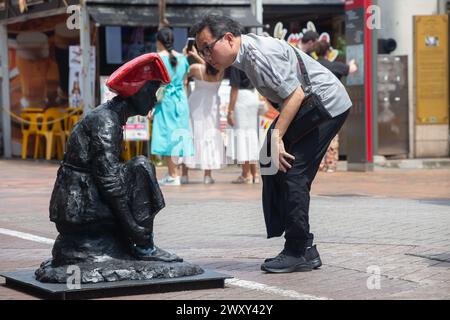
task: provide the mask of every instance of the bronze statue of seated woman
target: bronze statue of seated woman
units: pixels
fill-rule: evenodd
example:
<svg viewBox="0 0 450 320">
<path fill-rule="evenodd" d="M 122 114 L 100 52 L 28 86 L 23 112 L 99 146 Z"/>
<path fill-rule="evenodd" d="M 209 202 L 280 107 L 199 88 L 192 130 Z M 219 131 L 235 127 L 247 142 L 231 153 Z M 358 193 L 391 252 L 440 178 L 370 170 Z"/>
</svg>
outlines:
<svg viewBox="0 0 450 320">
<path fill-rule="evenodd" d="M 178 256 L 157 247 L 153 239 L 153 224 L 155 216 L 165 205 L 164 198 L 157 182 L 154 165 L 144 156 L 137 157 L 124 164 L 119 161 L 123 136 L 123 128 L 128 118 L 137 115 L 146 116 L 161 96 L 164 85 L 170 82 L 170 78 L 160 57 L 156 54 L 150 53 L 141 56 L 125 64 L 113 73 L 107 83 L 108 87 L 118 95 L 90 112 L 75 126 L 68 140 L 66 152 L 58 172 L 50 203 L 50 220 L 55 223 L 59 233 L 52 251 L 52 259 L 45 261 L 35 273 L 37 279 L 43 282 L 65 282 L 68 276 L 67 267 L 73 265 L 81 267 L 81 283 L 195 275 L 203 272 L 200 267 L 185 262 Z"/>
</svg>

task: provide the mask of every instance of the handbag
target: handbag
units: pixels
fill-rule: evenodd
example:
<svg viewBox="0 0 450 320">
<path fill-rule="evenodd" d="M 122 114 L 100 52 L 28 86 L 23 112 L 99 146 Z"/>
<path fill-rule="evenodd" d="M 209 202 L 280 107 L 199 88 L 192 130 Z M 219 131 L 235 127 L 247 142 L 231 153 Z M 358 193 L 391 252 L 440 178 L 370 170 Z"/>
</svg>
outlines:
<svg viewBox="0 0 450 320">
<path fill-rule="evenodd" d="M 306 85 L 304 89 L 305 95 L 299 110 L 292 121 L 287 130 L 284 137 L 292 144 L 298 142 L 303 137 L 316 128 L 325 121 L 332 119 L 331 115 L 325 107 L 320 97 L 312 91 L 312 86 L 303 61 L 299 53 L 293 48 L 299 63 L 302 76 Z"/>
</svg>

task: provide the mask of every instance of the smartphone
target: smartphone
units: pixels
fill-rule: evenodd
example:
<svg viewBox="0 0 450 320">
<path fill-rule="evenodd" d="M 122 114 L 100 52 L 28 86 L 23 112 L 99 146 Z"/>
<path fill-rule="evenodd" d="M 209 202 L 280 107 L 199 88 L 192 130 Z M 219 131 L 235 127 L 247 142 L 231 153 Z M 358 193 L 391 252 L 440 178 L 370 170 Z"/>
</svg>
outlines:
<svg viewBox="0 0 450 320">
<path fill-rule="evenodd" d="M 195 39 L 196 38 L 190 37 L 187 40 L 187 50 L 188 52 L 192 51 Z"/>
</svg>

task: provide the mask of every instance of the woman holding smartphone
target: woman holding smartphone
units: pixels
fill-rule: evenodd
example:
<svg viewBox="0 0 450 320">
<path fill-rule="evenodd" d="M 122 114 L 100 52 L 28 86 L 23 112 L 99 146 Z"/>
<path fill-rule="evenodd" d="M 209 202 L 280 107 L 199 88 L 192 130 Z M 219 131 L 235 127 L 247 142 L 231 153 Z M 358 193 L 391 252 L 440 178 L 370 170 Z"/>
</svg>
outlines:
<svg viewBox="0 0 450 320">
<path fill-rule="evenodd" d="M 167 69 L 172 81 L 167 85 L 162 102 L 155 106 L 155 111 L 153 117 L 153 124 L 151 150 L 152 154 L 161 156 L 166 162 L 168 166 L 168 172 L 163 179 L 159 181 L 159 185 L 180 186 L 180 177 L 177 172 L 178 157 L 192 156 L 193 152 L 192 139 L 190 130 L 189 109 L 185 87 L 189 65 L 185 56 L 173 50 L 174 37 L 171 28 L 165 27 L 159 30 L 157 34 L 157 49 Z"/>
<path fill-rule="evenodd" d="M 189 67 L 189 77 L 194 80 L 194 90 L 189 96 L 189 103 L 191 124 L 192 128 L 194 145 L 194 155 L 190 157 L 185 157 L 181 182 L 188 183 L 188 168 L 204 170 L 204 184 L 212 184 L 216 181 L 212 178 L 212 170 L 219 169 L 225 164 L 224 144 L 220 129 L 220 112 L 219 114 L 220 99 L 218 92 L 224 73 L 215 69 L 204 61 L 197 53 L 194 46 L 191 51 L 187 51 L 187 55 L 198 61 Z"/>
</svg>

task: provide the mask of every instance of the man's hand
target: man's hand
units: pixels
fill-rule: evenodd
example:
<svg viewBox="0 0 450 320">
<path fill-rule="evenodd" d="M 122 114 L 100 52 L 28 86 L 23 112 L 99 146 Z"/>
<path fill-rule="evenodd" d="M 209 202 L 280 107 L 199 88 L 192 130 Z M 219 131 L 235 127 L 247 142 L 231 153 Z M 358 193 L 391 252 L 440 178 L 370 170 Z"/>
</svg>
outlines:
<svg viewBox="0 0 450 320">
<path fill-rule="evenodd" d="M 296 158 L 294 156 L 286 152 L 284 147 L 284 143 L 282 139 L 288 128 L 301 106 L 303 100 L 305 96 L 303 89 L 299 85 L 283 102 L 282 109 L 274 129 L 276 129 L 272 131 L 272 139 L 275 150 L 272 154 L 272 161 L 275 161 L 275 164 L 279 170 L 283 172 L 287 172 L 292 166 L 288 162 L 289 160 L 293 160 Z"/>
<path fill-rule="evenodd" d="M 276 124 L 274 129 L 272 133 L 273 134 L 272 139 L 275 150 L 272 154 L 272 161 L 275 161 L 275 164 L 278 169 L 283 172 L 287 172 L 292 166 L 288 162 L 289 160 L 293 160 L 296 158 L 294 156 L 286 152 L 284 145 L 284 143 L 282 139 L 288 128 L 295 116 L 298 111 L 305 96 L 303 90 L 300 86 L 296 89 L 284 100 L 281 112 L 279 116 Z"/>
<path fill-rule="evenodd" d="M 272 155 L 272 160 L 275 161 L 275 164 L 278 169 L 279 170 L 286 173 L 293 166 L 288 162 L 295 160 L 294 156 L 286 152 L 282 138 L 281 138 L 277 135 L 276 130 L 274 130 L 275 136 L 273 141 L 274 143 L 274 152 Z"/>
</svg>

